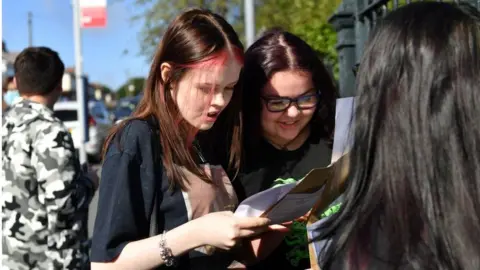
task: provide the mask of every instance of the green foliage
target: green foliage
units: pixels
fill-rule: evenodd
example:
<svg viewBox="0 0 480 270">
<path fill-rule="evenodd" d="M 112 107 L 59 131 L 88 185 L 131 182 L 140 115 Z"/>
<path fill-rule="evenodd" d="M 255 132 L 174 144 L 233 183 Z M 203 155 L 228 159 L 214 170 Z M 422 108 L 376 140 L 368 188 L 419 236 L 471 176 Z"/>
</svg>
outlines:
<svg viewBox="0 0 480 270">
<path fill-rule="evenodd" d="M 242 12 L 240 12 L 240 7 L 243 0 L 162 0 L 135 0 L 135 5 L 141 12 L 134 17 L 134 19 L 144 19 L 144 25 L 140 34 L 141 42 L 141 53 L 151 59 L 154 52 L 169 24 L 180 12 L 188 8 L 193 7 L 206 8 L 223 16 L 233 25 L 237 25 L 236 29 L 239 33 L 243 33 L 243 25 L 239 24 L 242 19 Z"/>
<path fill-rule="evenodd" d="M 298 35 L 314 48 L 327 65 L 333 67 L 334 73 L 338 74 L 338 63 L 336 49 L 336 33 L 328 21 L 342 0 L 256 0 L 256 18 L 257 32 L 274 27 L 278 27 Z M 190 7 L 199 7 L 209 9 L 223 16 L 232 24 L 239 35 L 244 41 L 243 0 L 135 0 L 135 5 L 140 11 L 135 18 L 144 20 L 144 26 L 141 33 L 141 53 L 150 60 L 169 23 L 183 10 Z"/>
<path fill-rule="evenodd" d="M 111 88 L 105 84 L 92 82 L 93 83 L 90 83 L 89 87 L 95 91 L 100 90 L 102 93 L 104 95 L 108 93 L 112 93 L 113 92 Z M 95 92 L 92 92 L 92 96 L 93 94 Z"/>
<path fill-rule="evenodd" d="M 112 93 L 112 89 L 106 85 L 99 83 L 96 83 L 91 85 L 93 86 L 97 89 L 101 89 L 103 93 Z"/>
<path fill-rule="evenodd" d="M 263 0 L 257 3 L 256 12 L 256 24 L 259 31 L 263 30 L 267 30 L 274 27 L 279 27 L 299 36 L 303 39 L 317 51 L 319 55 L 325 62 L 329 66 L 333 67 L 334 74 L 338 74 L 338 66 L 337 53 L 335 48 L 336 44 L 336 33 L 332 26 L 328 23 L 328 19 L 334 14 L 335 10 L 341 2 L 341 0 Z"/>
<path fill-rule="evenodd" d="M 130 79 L 120 87 L 117 91 L 117 98 L 119 99 L 128 96 L 135 96 L 142 92 L 144 90 L 145 78 L 141 77 L 135 77 Z M 129 85 L 133 85 L 133 90 L 135 91 L 130 91 L 131 86 Z"/>
</svg>

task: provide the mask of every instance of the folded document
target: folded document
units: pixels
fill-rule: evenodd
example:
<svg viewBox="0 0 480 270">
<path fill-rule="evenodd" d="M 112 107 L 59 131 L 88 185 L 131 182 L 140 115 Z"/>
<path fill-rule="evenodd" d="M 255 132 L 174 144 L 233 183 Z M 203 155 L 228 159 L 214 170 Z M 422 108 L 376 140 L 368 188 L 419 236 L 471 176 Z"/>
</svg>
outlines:
<svg viewBox="0 0 480 270">
<path fill-rule="evenodd" d="M 333 163 L 326 167 L 313 169 L 302 179 L 298 182 L 275 187 L 256 194 L 246 199 L 240 204 L 235 212 L 235 216 L 248 217 L 267 217 L 271 220 L 272 224 L 279 224 L 294 220 L 306 214 L 314 205 L 321 196 L 327 183 L 332 180 L 338 168 L 347 155 L 343 155 L 337 162 Z"/>
</svg>

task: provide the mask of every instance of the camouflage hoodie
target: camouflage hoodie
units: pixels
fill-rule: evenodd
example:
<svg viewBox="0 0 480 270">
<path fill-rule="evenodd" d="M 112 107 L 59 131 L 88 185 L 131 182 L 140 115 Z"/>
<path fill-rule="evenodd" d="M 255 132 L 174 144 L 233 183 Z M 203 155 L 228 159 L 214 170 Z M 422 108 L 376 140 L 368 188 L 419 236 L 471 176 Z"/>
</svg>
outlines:
<svg viewBox="0 0 480 270">
<path fill-rule="evenodd" d="M 12 106 L 4 116 L 2 124 L 2 191 L 2 227 L 3 239 L 2 269 L 83 269 L 89 265 L 87 239 L 87 217 L 88 205 L 94 192 L 92 182 L 82 174 L 71 136 L 61 121 L 55 117 L 52 110 L 41 104 L 26 100 L 20 100 Z"/>
</svg>

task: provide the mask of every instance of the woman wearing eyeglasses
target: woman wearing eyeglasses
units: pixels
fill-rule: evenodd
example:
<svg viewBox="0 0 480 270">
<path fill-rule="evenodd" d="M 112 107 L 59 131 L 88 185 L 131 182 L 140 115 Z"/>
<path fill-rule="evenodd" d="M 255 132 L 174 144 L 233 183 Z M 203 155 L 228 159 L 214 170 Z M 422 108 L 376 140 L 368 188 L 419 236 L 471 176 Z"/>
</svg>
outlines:
<svg viewBox="0 0 480 270">
<path fill-rule="evenodd" d="M 303 178 L 311 169 L 330 165 L 332 151 L 331 146 L 334 127 L 337 91 L 330 75 L 314 50 L 300 38 L 288 32 L 276 31 L 267 34 L 255 42 L 246 52 L 242 78 L 244 127 L 243 143 L 245 148 L 241 173 L 233 182 L 240 200 L 274 186 L 293 182 Z M 305 269 L 310 268 L 305 229 L 305 224 L 294 223 L 282 243 L 266 258 L 248 269 Z M 268 241 L 272 246 L 280 241 Z"/>
</svg>

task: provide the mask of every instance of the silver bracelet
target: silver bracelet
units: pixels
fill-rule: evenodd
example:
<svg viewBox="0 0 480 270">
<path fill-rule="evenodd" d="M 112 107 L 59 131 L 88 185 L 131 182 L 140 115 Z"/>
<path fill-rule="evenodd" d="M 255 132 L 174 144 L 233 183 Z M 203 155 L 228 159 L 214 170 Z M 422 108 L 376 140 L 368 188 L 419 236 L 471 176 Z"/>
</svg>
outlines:
<svg viewBox="0 0 480 270">
<path fill-rule="evenodd" d="M 165 234 L 166 236 L 166 230 L 161 234 L 160 239 L 160 255 L 166 266 L 170 267 L 171 266 L 175 265 L 176 263 L 175 257 L 174 257 L 171 249 L 167 247 L 166 239 Z"/>
</svg>

